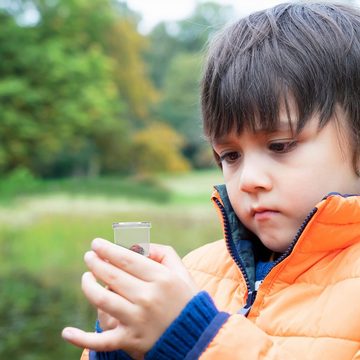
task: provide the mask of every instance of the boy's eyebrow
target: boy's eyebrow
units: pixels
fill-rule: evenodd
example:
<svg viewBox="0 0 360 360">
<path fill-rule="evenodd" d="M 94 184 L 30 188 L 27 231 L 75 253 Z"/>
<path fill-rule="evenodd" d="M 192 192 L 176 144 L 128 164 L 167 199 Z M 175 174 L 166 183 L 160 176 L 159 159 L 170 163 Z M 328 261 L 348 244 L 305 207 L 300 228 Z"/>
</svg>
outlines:
<svg viewBox="0 0 360 360">
<path fill-rule="evenodd" d="M 255 129 L 254 133 L 258 133 L 262 135 L 269 135 L 274 134 L 278 132 L 284 132 L 291 131 L 292 133 L 292 129 L 291 122 L 290 121 L 286 119 L 287 120 L 280 120 L 277 127 L 276 128 L 272 130 L 260 129 Z M 231 137 L 236 136 L 240 136 L 242 132 L 238 133 L 238 134 L 234 133 L 231 135 L 227 134 L 214 138 L 211 142 L 212 145 L 226 145 L 227 143 L 231 143 L 232 140 Z"/>
<path fill-rule="evenodd" d="M 294 126 L 294 122 L 293 120 L 288 118 L 280 117 L 279 121 L 277 123 L 274 128 L 270 130 L 265 128 L 264 129 L 258 128 L 260 129 L 255 129 L 255 132 L 265 133 L 270 134 L 283 131 L 287 131 L 292 130 Z"/>
<path fill-rule="evenodd" d="M 211 146 L 214 147 L 219 146 L 223 146 L 231 142 L 226 138 L 226 136 L 223 137 L 217 138 L 216 138 L 211 141 Z"/>
</svg>

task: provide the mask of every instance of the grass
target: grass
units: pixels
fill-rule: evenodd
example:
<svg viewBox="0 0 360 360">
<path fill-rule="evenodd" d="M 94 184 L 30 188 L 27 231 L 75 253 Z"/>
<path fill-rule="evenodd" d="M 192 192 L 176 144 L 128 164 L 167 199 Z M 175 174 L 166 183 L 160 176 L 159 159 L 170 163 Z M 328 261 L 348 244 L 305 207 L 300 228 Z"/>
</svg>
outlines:
<svg viewBox="0 0 360 360">
<path fill-rule="evenodd" d="M 133 196 L 130 187 L 123 186 L 128 190 L 115 192 L 110 196 L 106 193 L 95 193 L 91 190 L 95 183 L 86 188 L 89 192 L 85 196 L 85 189 L 78 193 L 73 188 L 69 191 L 64 190 L 69 188 L 69 183 L 62 183 L 55 192 L 49 193 L 47 187 L 45 192 L 28 196 L 21 196 L 12 202 L 10 206 L 0 208 L 0 223 L 3 223 L 4 228 L 2 237 L 20 237 L 19 241 L 13 242 L 12 251 L 16 253 L 16 259 L 21 259 L 21 264 L 25 265 L 30 269 L 41 269 L 49 261 L 53 265 L 60 263 L 70 266 L 74 262 L 73 256 L 84 250 L 92 238 L 96 236 L 112 239 L 111 223 L 117 221 L 141 221 L 146 220 L 152 222 L 152 241 L 169 244 L 175 247 L 181 255 L 211 239 L 211 234 L 217 231 L 218 225 L 215 213 L 209 200 L 212 189 L 210 184 L 213 173 L 205 172 L 178 177 L 163 177 L 159 186 L 169 194 L 166 201 L 159 201 L 159 197 L 152 198 L 148 196 Z M 105 189 L 110 179 L 98 179 L 99 187 Z M 40 261 L 35 254 L 48 253 L 46 259 Z M 132 183 L 131 188 L 136 190 L 136 184 Z M 125 180 L 121 180 L 120 185 L 124 184 Z M 75 181 L 75 188 L 79 185 Z M 143 189 L 143 182 L 139 187 Z"/>
<path fill-rule="evenodd" d="M 219 172 L 213 170 L 180 175 L 162 176 L 155 179 L 113 178 L 85 179 L 71 179 L 52 181 L 44 181 L 35 185 L 26 193 L 23 185 L 19 191 L 14 190 L 12 196 L 7 198 L 7 202 L 0 204 L 0 245 L 2 250 L 0 257 L 0 273 L 7 273 L 19 268 L 36 275 L 52 279 L 52 273 L 58 273 L 57 277 L 69 272 L 79 273 L 83 270 L 82 255 L 89 247 L 91 240 L 97 236 L 112 240 L 113 236 L 111 223 L 121 221 L 152 221 L 151 241 L 173 246 L 181 256 L 201 245 L 221 237 L 220 226 L 210 200 L 212 184 L 222 181 Z"/>
</svg>

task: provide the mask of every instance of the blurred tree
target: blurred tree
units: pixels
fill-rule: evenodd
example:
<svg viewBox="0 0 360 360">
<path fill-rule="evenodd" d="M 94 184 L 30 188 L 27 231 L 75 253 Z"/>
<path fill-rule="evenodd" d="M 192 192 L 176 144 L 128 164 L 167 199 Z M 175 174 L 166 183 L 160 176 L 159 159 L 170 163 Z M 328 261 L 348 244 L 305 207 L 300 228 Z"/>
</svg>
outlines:
<svg viewBox="0 0 360 360">
<path fill-rule="evenodd" d="M 155 26 L 149 35 L 151 45 L 146 53 L 146 58 L 150 67 L 150 74 L 154 83 L 157 87 L 161 89 L 169 66 L 175 56 L 183 52 L 189 52 L 195 54 L 201 53 L 210 36 L 228 22 L 233 12 L 232 6 L 226 6 L 211 2 L 204 2 L 197 5 L 193 13 L 189 18 L 175 22 L 161 22 Z"/>
<path fill-rule="evenodd" d="M 141 131 L 137 132 L 134 136 L 134 150 L 131 158 L 134 166 L 138 171 L 139 173 L 144 175 L 162 172 L 183 172 L 189 170 L 189 165 L 186 159 L 180 155 L 179 150 L 183 146 L 183 141 L 182 137 L 166 124 L 156 123 L 152 123 L 151 125 Z"/>
<path fill-rule="evenodd" d="M 7 172 L 24 165 L 40 176 L 66 176 L 70 174 L 92 174 L 136 170 L 131 162 L 132 144 L 130 135 L 157 119 L 173 127 L 187 141 L 175 148 L 196 163 L 201 148 L 198 97 L 198 77 L 193 74 L 200 74 L 199 51 L 217 23 L 223 23 L 229 10 L 213 3 L 200 4 L 191 18 L 177 23 L 159 25 L 147 39 L 138 33 L 136 28 L 139 17 L 129 9 L 124 1 L 106 0 L 18 0 L 6 2 L 0 15 L 2 30 L 0 37 L 0 110 L 3 118 L 0 124 L 0 170 Z M 149 73 L 143 59 L 146 50 Z M 33 14 L 31 21 L 25 14 Z M 155 91 L 151 78 L 158 87 Z"/>
<path fill-rule="evenodd" d="M 41 28 L 45 37 L 60 36 L 62 40 L 77 51 L 82 48 L 84 52 L 90 47 L 96 45 L 107 56 L 114 61 L 112 78 L 117 87 L 118 95 L 126 105 L 125 112 L 126 116 L 136 121 L 146 121 L 148 114 L 148 107 L 156 97 L 156 93 L 148 76 L 143 57 L 143 52 L 148 48 L 148 42 L 146 38 L 138 33 L 136 29 L 139 17 L 127 7 L 126 2 L 111 0 L 94 0 L 90 1 L 76 0 L 64 0 L 57 2 L 46 0 L 36 0 L 41 16 Z"/>
<path fill-rule="evenodd" d="M 147 59 L 149 63 L 151 76 L 161 95 L 158 105 L 154 110 L 154 116 L 173 127 L 184 138 L 185 142 L 183 153 L 195 167 L 209 167 L 209 161 L 202 160 L 209 157 L 204 156 L 204 145 L 201 128 L 199 98 L 199 82 L 201 74 L 202 51 L 210 36 L 227 22 L 228 22 L 234 10 L 231 6 L 224 6 L 211 2 L 198 4 L 193 14 L 187 19 L 181 21 L 168 23 L 164 22 L 157 25 L 149 35 L 151 45 L 147 54 Z"/>
<path fill-rule="evenodd" d="M 166 120 L 171 126 L 182 134 L 188 144 L 199 142 L 200 138 L 199 135 L 201 128 L 199 106 L 199 83 L 201 68 L 201 58 L 198 54 L 194 54 L 185 52 L 179 52 L 172 60 L 165 75 L 165 78 L 162 90 L 163 94 L 159 107 L 159 114 L 160 118 Z"/>
<path fill-rule="evenodd" d="M 117 21 L 110 32 L 106 35 L 106 51 L 116 63 L 114 70 L 113 78 L 118 87 L 120 97 L 124 99 L 126 104 L 126 111 L 129 118 L 135 121 L 135 125 L 139 125 L 149 120 L 149 110 L 151 106 L 158 99 L 158 95 L 150 79 L 143 54 L 149 45 L 147 39 L 135 31 L 134 24 L 129 20 L 122 19 Z"/>
<path fill-rule="evenodd" d="M 111 80 L 115 87 L 116 95 L 122 106 L 122 116 L 120 121 L 108 123 L 100 129 L 97 125 L 94 129 L 94 142 L 87 138 L 83 151 L 77 154 L 79 160 L 85 160 L 87 156 L 91 155 L 92 161 L 88 171 L 95 174 L 100 163 L 104 171 L 127 171 L 129 167 L 127 154 L 131 149 L 128 133 L 132 129 L 149 120 L 148 108 L 156 97 L 156 93 L 146 73 L 145 65 L 142 54 L 147 45 L 147 40 L 136 31 L 138 16 L 127 7 L 126 3 L 108 0 L 95 0 L 90 2 L 77 0 L 65 0 L 52 7 L 47 6 L 42 12 L 42 28 L 46 38 L 52 33 L 52 37 L 59 36 L 67 42 L 69 47 L 86 51 L 94 47 L 100 50 L 111 63 Z M 70 152 L 70 162 L 74 153 Z"/>
<path fill-rule="evenodd" d="M 160 22 L 151 32 L 149 35 L 150 45 L 145 53 L 145 58 L 149 66 L 149 72 L 155 86 L 159 89 L 161 89 L 163 85 L 164 75 L 166 72 L 170 62 L 174 55 L 182 51 L 179 49 L 180 45 L 175 37 L 171 35 L 169 28 L 170 24 L 164 22 Z"/>
<path fill-rule="evenodd" d="M 97 174 L 101 171 L 126 171 L 128 165 L 126 156 L 131 145 L 127 139 L 131 128 L 147 119 L 147 110 L 156 93 L 146 75 L 142 54 L 146 41 L 136 32 L 136 16 L 122 3 L 114 3 L 110 0 L 94 0 L 90 2 L 81 0 L 52 1 L 48 0 L 18 0 L 10 9 L 10 15 L 4 11 L 0 15 L 3 30 L 0 35 L 0 56 L 2 63 L 0 70 L 0 110 L 3 118 L 0 124 L 0 170 L 9 171 L 21 165 L 26 166 L 42 176 L 63 176 L 73 173 Z M 21 13 L 30 2 L 39 14 L 37 23 L 26 27 L 17 23 Z"/>
<path fill-rule="evenodd" d="M 96 138 L 94 131 L 95 125 L 101 128 L 117 120 L 120 110 L 115 84 L 111 81 L 112 63 L 95 47 L 90 48 L 86 53 L 70 51 L 59 38 L 43 39 L 37 28 L 25 28 L 17 26 L 13 18 L 2 14 L 1 21 L 6 30 L 0 33 L 0 56 L 2 63 L 0 70 L 0 110 L 2 117 L 0 124 L 1 164 L 3 170 L 10 170 L 20 165 L 24 165 L 41 175 L 51 175 L 51 169 L 57 156 L 65 149 L 74 152 L 79 151 L 90 137 Z"/>
<path fill-rule="evenodd" d="M 176 35 L 178 42 L 183 46 L 181 46 L 185 51 L 194 52 L 199 52 L 207 42 L 210 36 L 223 27 L 225 23 L 227 23 L 233 14 L 234 10 L 232 6 L 228 5 L 221 5 L 221 4 L 209 1 L 207 2 L 199 3 L 195 9 L 193 15 L 187 19 L 179 21 L 173 29 L 173 33 Z"/>
</svg>

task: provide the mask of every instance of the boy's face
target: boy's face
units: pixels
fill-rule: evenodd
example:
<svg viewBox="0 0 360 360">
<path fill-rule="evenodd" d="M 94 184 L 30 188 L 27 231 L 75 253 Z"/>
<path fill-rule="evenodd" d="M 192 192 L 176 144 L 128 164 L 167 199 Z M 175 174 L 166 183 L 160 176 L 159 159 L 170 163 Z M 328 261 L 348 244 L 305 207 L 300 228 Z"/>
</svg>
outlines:
<svg viewBox="0 0 360 360">
<path fill-rule="evenodd" d="M 360 179 L 355 173 L 352 162 L 352 154 L 345 129 L 339 134 L 339 128 L 332 118 L 324 128 L 318 129 L 318 118 L 314 116 L 297 136 L 292 133 L 285 115 L 279 130 L 273 133 L 259 131 L 255 133 L 245 130 L 239 135 L 232 133 L 223 138 L 217 140 L 213 145 L 215 151 L 220 157 L 226 185 L 231 203 L 238 217 L 246 227 L 256 234 L 267 248 L 277 252 L 285 251 L 308 214 L 321 199 L 330 192 L 338 192 L 344 194 L 354 194 L 360 192 Z M 340 112 L 338 116 L 344 116 Z"/>
</svg>

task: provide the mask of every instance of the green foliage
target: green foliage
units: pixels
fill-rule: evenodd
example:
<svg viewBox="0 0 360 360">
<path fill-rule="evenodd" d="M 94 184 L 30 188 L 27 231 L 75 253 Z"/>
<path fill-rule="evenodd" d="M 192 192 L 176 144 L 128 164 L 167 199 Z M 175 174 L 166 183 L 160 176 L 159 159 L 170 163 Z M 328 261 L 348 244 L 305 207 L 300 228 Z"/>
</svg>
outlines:
<svg viewBox="0 0 360 360">
<path fill-rule="evenodd" d="M 2 63 L 0 71 L 0 110 L 2 117 L 0 124 L 0 171 L 7 172 L 19 166 L 25 166 L 38 175 L 48 177 L 68 176 L 73 174 L 96 175 L 102 172 L 126 172 L 129 166 L 126 155 L 131 147 L 128 134 L 134 123 L 144 121 L 149 105 L 155 97 L 155 92 L 145 74 L 146 70 L 142 57 L 142 52 L 147 42 L 136 30 L 136 23 L 125 7 L 117 6 L 110 0 L 96 0 L 92 1 L 74 0 L 54 1 L 39 0 L 33 2 L 39 13 L 39 22 L 31 27 L 21 26 L 15 21 L 21 13 L 9 15 L 4 12 L 0 13 L 3 30 L 0 35 L 0 56 Z M 26 4 L 19 0 L 18 4 Z"/>
<path fill-rule="evenodd" d="M 149 66 L 149 73 L 155 85 L 158 89 L 162 89 L 164 81 L 165 74 L 167 71 L 169 64 L 174 56 L 180 52 L 179 45 L 177 39 L 170 34 L 168 30 L 169 24 L 162 22 L 156 25 L 149 35 L 150 45 L 145 53 L 145 57 Z"/>
<path fill-rule="evenodd" d="M 198 143 L 202 141 L 200 136 L 201 126 L 199 104 L 199 87 L 201 60 L 199 54 L 180 53 L 172 59 L 167 71 L 163 88 L 163 96 L 159 108 L 159 117 L 168 123 L 181 134 L 186 139 L 187 143 Z"/>
<path fill-rule="evenodd" d="M 136 121 L 143 120 L 148 114 L 148 107 L 155 98 L 155 91 L 146 74 L 146 67 L 141 54 L 147 47 L 147 40 L 136 31 L 136 17 L 127 7 L 124 3 L 119 3 L 109 0 L 95 0 L 91 1 L 69 0 L 56 2 L 52 6 L 47 2 L 42 1 L 39 7 L 42 16 L 41 27 L 44 37 L 59 37 L 76 51 L 90 48 L 96 45 L 106 57 L 112 60 L 114 64 L 112 71 L 112 79 L 116 85 L 116 90 L 126 106 L 124 110 L 127 116 Z"/>
<path fill-rule="evenodd" d="M 232 12 L 232 6 L 222 6 L 212 2 L 198 3 L 193 14 L 188 19 L 169 23 L 161 23 L 154 28 L 150 35 L 151 46 L 147 54 L 147 60 L 150 66 L 150 74 L 154 82 L 158 86 L 160 97 L 158 105 L 154 112 L 156 117 L 173 127 L 175 131 L 179 132 L 186 141 L 182 151 L 193 167 L 202 168 L 211 166 L 203 143 L 202 134 L 199 95 L 201 68 L 203 60 L 202 52 L 209 38 L 230 19 Z"/>
<path fill-rule="evenodd" d="M 229 21 L 233 13 L 233 9 L 230 5 L 224 6 L 210 1 L 208 2 L 200 2 L 196 7 L 192 15 L 186 19 L 174 22 L 162 22 L 155 26 L 149 35 L 151 45 L 148 49 L 147 54 L 147 58 L 150 68 L 150 74 L 156 86 L 160 89 L 162 89 L 168 68 L 174 58 L 182 53 L 198 54 L 202 52 L 209 38 L 226 23 Z"/>
<path fill-rule="evenodd" d="M 94 196 L 102 196 L 110 199 L 119 197 L 131 199 L 133 200 L 140 199 L 144 201 L 149 201 L 157 203 L 165 203 L 169 201 L 170 197 L 169 190 L 160 182 L 156 178 L 150 177 L 125 177 L 121 178 L 109 177 L 99 179 L 95 178 L 88 178 L 84 179 L 80 178 L 65 179 L 61 181 L 45 181 L 43 185 L 49 184 L 45 191 L 48 193 L 58 191 L 72 195 L 85 195 L 91 194 Z"/>
<path fill-rule="evenodd" d="M 113 65 L 96 46 L 85 50 L 74 51 L 58 38 L 43 38 L 38 28 L 22 28 L 16 25 L 13 20 L 3 15 L 3 21 L 8 24 L 8 32 L 0 34 L 0 54 L 3 65 L 0 70 L 0 110 L 2 117 L 0 124 L 0 135 L 2 155 L 0 159 L 3 170 L 9 170 L 20 165 L 28 167 L 40 175 L 50 175 L 60 154 L 66 149 L 75 153 L 81 151 L 90 140 L 96 145 L 96 138 L 105 135 L 94 129 L 101 128 L 109 129 L 110 125 L 117 122 L 120 111 L 115 85 L 111 78 Z M 17 45 L 9 46 L 8 41 Z"/>
<path fill-rule="evenodd" d="M 159 203 L 167 203 L 170 199 L 170 192 L 157 178 L 148 176 L 136 177 L 104 177 L 100 178 L 89 177 L 85 178 L 79 177 L 60 179 L 43 180 L 34 177 L 27 169 L 19 168 L 0 180 L 0 204 L 10 204 L 18 200 L 27 196 L 41 196 L 56 193 L 66 194 L 69 196 L 86 196 L 89 194 L 110 199 L 119 197 L 133 199 L 139 199 Z"/>
<path fill-rule="evenodd" d="M 203 49 L 209 38 L 212 34 L 220 29 L 228 22 L 232 15 L 234 10 L 231 5 L 223 5 L 210 1 L 198 3 L 193 14 L 188 18 L 177 22 L 176 26 L 173 28 L 173 32 L 184 51 L 196 53 Z"/>
<path fill-rule="evenodd" d="M 23 194 L 30 193 L 39 187 L 40 183 L 27 168 L 19 167 L 9 173 L 4 177 L 0 179 L 0 197 L 3 202 L 16 196 Z"/>
<path fill-rule="evenodd" d="M 161 24 L 148 36 L 140 35 L 136 28 L 139 17 L 129 10 L 125 3 L 111 0 L 64 0 L 60 1 L 40 0 L 18 0 L 11 5 L 0 5 L 0 19 L 2 26 L 0 37 L 0 114 L 0 172 L 8 173 L 19 167 L 25 167 L 38 177 L 53 178 L 72 176 L 97 176 L 101 174 L 125 174 L 148 171 L 149 159 L 133 162 L 133 155 L 140 146 L 132 143 L 132 134 L 159 122 L 164 123 L 183 138 L 182 144 L 171 147 L 171 156 L 161 159 L 152 168 L 158 171 L 175 171 L 186 167 L 184 157 L 194 166 L 205 166 L 203 146 L 201 138 L 198 86 L 201 59 L 199 52 L 212 32 L 228 15 L 229 9 L 212 3 L 200 3 L 192 16 L 185 21 Z M 29 25 L 24 20 L 24 11 L 30 8 L 38 12 L 38 20 Z"/>
<path fill-rule="evenodd" d="M 134 164 L 136 171 L 142 174 L 152 174 L 162 172 L 181 172 L 188 171 L 190 167 L 188 163 L 184 157 L 182 157 L 179 151 L 183 143 L 182 137 L 165 124 L 158 123 L 154 123 L 143 130 L 136 133 L 134 137 Z"/>
<path fill-rule="evenodd" d="M 143 58 L 143 53 L 148 47 L 148 40 L 135 31 L 133 23 L 127 19 L 118 19 L 115 23 L 105 39 L 106 43 L 106 50 L 116 63 L 115 72 L 114 70 L 113 78 L 117 85 L 119 93 L 125 101 L 127 114 L 132 121 L 138 126 L 149 121 L 149 112 L 150 108 L 155 102 L 158 96 L 147 73 L 147 67 Z"/>
<path fill-rule="evenodd" d="M 0 358 L 5 359 L 18 358 L 30 360 L 45 360 L 51 358 L 54 354 L 58 358 L 80 358 L 80 350 L 66 345 L 59 346 L 61 328 L 74 321 L 88 328 L 90 322 L 86 319 L 90 313 L 90 307 L 85 304 L 85 310 L 73 312 L 69 311 L 77 302 L 74 292 L 62 289 L 58 286 L 48 285 L 44 283 L 38 278 L 20 270 L 14 269 L 12 273 L 0 277 L 0 336 L 2 340 L 0 344 Z"/>
</svg>

